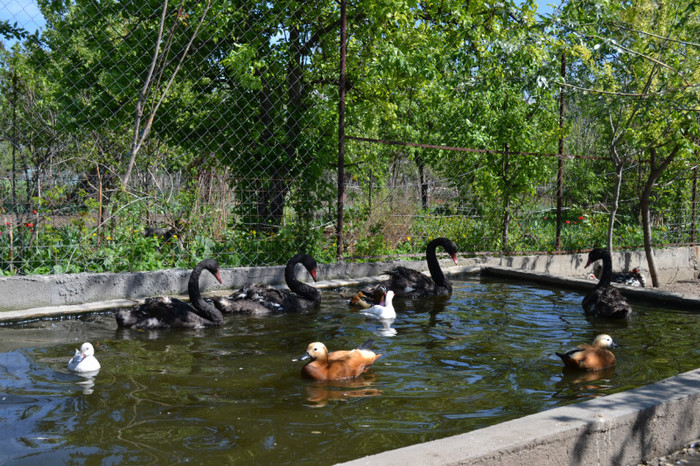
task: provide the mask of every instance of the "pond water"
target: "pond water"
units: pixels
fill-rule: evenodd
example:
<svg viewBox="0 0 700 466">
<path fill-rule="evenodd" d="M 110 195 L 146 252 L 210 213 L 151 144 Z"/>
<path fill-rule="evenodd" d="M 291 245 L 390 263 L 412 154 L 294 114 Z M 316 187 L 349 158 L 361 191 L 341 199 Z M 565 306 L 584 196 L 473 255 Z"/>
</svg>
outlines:
<svg viewBox="0 0 700 466">
<path fill-rule="evenodd" d="M 634 305 L 635 312 L 629 323 L 594 322 L 583 317 L 580 292 L 552 289 L 529 283 L 470 279 L 454 282 L 453 296 L 396 302 L 398 317 L 389 332 L 376 322 L 350 311 L 337 291 L 323 291 L 323 307 L 315 314 L 258 318 L 247 316 L 228 317 L 224 328 L 149 332 L 118 330 L 112 314 L 104 313 L 69 319 L 0 326 L 0 463 L 20 464 L 88 462 L 92 464 L 143 463 L 250 464 L 331 464 L 394 448 L 469 431 L 544 410 L 645 385 L 700 366 L 697 336 L 700 332 L 700 314 Z M 383 354 L 368 374 L 348 382 L 316 383 L 301 378 L 299 358 L 311 341 L 324 341 L 330 350 L 351 349 L 371 336 L 375 341 L 374 349 Z M 618 363 L 614 369 L 592 374 L 566 373 L 555 353 L 591 340 L 599 333 L 609 333 L 620 346 L 616 351 Z M 103 368 L 93 381 L 67 372 L 66 363 L 83 341 L 92 341 Z"/>
</svg>

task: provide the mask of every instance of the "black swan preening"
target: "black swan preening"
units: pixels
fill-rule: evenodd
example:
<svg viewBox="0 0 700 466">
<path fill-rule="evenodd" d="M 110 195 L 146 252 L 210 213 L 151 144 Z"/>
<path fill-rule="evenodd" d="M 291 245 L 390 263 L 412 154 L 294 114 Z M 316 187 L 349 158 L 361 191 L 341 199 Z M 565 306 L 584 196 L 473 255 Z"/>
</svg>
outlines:
<svg viewBox="0 0 700 466">
<path fill-rule="evenodd" d="M 206 259 L 197 264 L 190 276 L 188 283 L 188 291 L 191 305 L 178 299 L 164 296 L 146 299 L 145 303 L 132 310 L 122 309 L 115 311 L 115 317 L 119 327 L 141 329 L 186 328 L 196 328 L 220 326 L 224 322 L 222 314 L 213 305 L 202 298 L 199 288 L 199 279 L 203 270 L 208 270 L 221 283 L 220 269 L 218 263 L 212 259 Z"/>
<path fill-rule="evenodd" d="M 613 282 L 635 287 L 646 287 L 646 279 L 640 267 L 634 267 L 631 271 L 615 272 L 612 273 L 611 281 Z M 597 278 L 601 276 L 602 270 L 602 266 L 598 264 L 594 264 L 594 272 L 589 278 Z"/>
<path fill-rule="evenodd" d="M 439 264 L 436 254 L 436 247 L 440 246 L 446 250 L 450 255 L 455 264 L 457 263 L 457 248 L 454 242 L 446 238 L 441 237 L 433 240 L 428 243 L 426 251 L 426 258 L 430 274 L 430 278 L 417 270 L 404 267 L 399 267 L 388 273 L 391 277 L 386 284 L 387 288 L 394 291 L 397 297 L 413 298 L 437 295 L 447 295 L 452 293 L 452 286 L 445 276 Z"/>
<path fill-rule="evenodd" d="M 268 286 L 253 285 L 245 287 L 228 298 L 211 298 L 215 305 L 222 313 L 238 313 L 263 314 L 290 312 L 304 312 L 312 310 L 320 306 L 321 294 L 317 289 L 298 280 L 295 276 L 295 267 L 300 263 L 309 273 L 315 282 L 317 278 L 317 264 L 314 258 L 305 254 L 298 254 L 290 259 L 285 268 L 285 282 L 291 291 L 279 289 Z"/>
<path fill-rule="evenodd" d="M 632 308 L 620 291 L 611 285 L 612 279 L 612 261 L 610 252 L 604 249 L 596 248 L 589 253 L 588 259 L 586 267 L 598 260 L 603 259 L 603 270 L 599 282 L 591 293 L 583 299 L 582 305 L 586 314 L 596 317 L 613 318 L 628 318 L 632 311 Z"/>
</svg>

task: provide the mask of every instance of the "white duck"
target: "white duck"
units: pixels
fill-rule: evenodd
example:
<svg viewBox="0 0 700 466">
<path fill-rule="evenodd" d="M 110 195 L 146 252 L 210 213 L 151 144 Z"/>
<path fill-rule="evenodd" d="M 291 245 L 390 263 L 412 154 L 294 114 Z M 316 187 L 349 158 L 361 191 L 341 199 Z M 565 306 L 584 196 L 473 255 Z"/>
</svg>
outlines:
<svg viewBox="0 0 700 466">
<path fill-rule="evenodd" d="M 396 313 L 392 303 L 393 298 L 395 293 L 390 289 L 386 294 L 384 301 L 384 304 L 376 304 L 368 308 L 361 311 L 362 314 L 372 317 L 380 319 L 392 319 L 396 318 Z"/>
<path fill-rule="evenodd" d="M 99 371 L 101 366 L 99 362 L 94 355 L 95 351 L 93 345 L 88 342 L 84 342 L 79 350 L 76 349 L 75 354 L 72 359 L 68 363 L 68 369 L 73 372 L 82 373 Z"/>
</svg>

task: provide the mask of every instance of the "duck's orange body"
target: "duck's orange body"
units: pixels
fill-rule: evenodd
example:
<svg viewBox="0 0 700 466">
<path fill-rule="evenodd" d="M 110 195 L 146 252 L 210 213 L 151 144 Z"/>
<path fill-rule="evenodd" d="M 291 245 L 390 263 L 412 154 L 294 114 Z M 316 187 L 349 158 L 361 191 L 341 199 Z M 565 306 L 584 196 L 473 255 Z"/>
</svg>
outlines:
<svg viewBox="0 0 700 466">
<path fill-rule="evenodd" d="M 361 291 L 359 291 L 349 299 L 349 306 L 364 309 L 368 308 L 372 306 L 365 298 L 368 297 Z"/>
<path fill-rule="evenodd" d="M 373 288 L 370 297 L 362 291 L 359 291 L 352 296 L 349 300 L 350 307 L 358 309 L 368 309 L 374 305 L 383 303 L 386 292 L 386 288 L 382 286 Z"/>
<path fill-rule="evenodd" d="M 356 348 L 358 349 L 329 352 L 324 344 L 319 342 L 311 343 L 307 348 L 306 354 L 300 360 L 312 359 L 302 369 L 302 375 L 317 380 L 340 380 L 359 376 L 367 370 L 381 355 L 375 353 L 369 349 L 373 341 L 369 340 Z"/>
<path fill-rule="evenodd" d="M 600 370 L 614 366 L 616 363 L 616 358 L 609 348 L 617 346 L 609 335 L 602 334 L 597 336 L 591 345 L 581 345 L 576 348 L 565 353 L 556 353 L 562 360 L 567 367 L 577 369 L 592 371 Z"/>
</svg>

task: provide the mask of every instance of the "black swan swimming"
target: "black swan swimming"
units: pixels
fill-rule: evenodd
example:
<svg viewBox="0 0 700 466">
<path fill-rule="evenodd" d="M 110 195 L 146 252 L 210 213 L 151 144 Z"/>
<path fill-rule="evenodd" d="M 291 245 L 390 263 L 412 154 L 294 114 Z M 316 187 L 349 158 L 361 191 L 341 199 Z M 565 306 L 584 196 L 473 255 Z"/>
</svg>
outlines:
<svg viewBox="0 0 700 466">
<path fill-rule="evenodd" d="M 452 286 L 445 276 L 439 264 L 436 254 L 436 247 L 440 246 L 446 250 L 450 255 L 455 264 L 457 264 L 457 248 L 454 242 L 449 239 L 443 237 L 439 237 L 429 242 L 426 249 L 426 258 L 428 265 L 430 277 L 414 269 L 403 267 L 399 267 L 389 272 L 390 278 L 384 285 L 389 289 L 394 291 L 397 297 L 414 298 L 438 295 L 447 295 L 452 293 Z"/>
<path fill-rule="evenodd" d="M 220 326 L 224 321 L 221 312 L 210 303 L 205 301 L 202 297 L 199 288 L 199 279 L 203 270 L 207 270 L 221 283 L 219 263 L 212 259 L 206 259 L 197 264 L 190 276 L 188 283 L 188 291 L 191 305 L 178 299 L 164 296 L 146 299 L 145 303 L 132 310 L 122 309 L 115 311 L 115 317 L 119 327 L 139 329 L 189 328 L 198 328 Z"/>
<path fill-rule="evenodd" d="M 301 282 L 295 276 L 295 267 L 300 263 L 309 273 L 315 282 L 317 278 L 317 261 L 312 257 L 305 254 L 297 254 L 289 260 L 285 268 L 285 281 L 289 290 L 278 289 L 270 286 L 253 285 L 245 287 L 231 296 L 225 298 L 219 297 L 211 298 L 215 305 L 222 313 L 246 313 L 260 315 L 289 312 L 307 312 L 320 306 L 321 294 L 316 288 Z"/>
<path fill-rule="evenodd" d="M 603 259 L 603 270 L 599 282 L 591 293 L 584 298 L 582 304 L 584 310 L 586 314 L 596 317 L 615 318 L 628 318 L 632 312 L 632 308 L 620 291 L 611 285 L 612 279 L 612 261 L 610 252 L 605 249 L 597 248 L 590 251 L 586 267 L 598 260 Z"/>
</svg>

